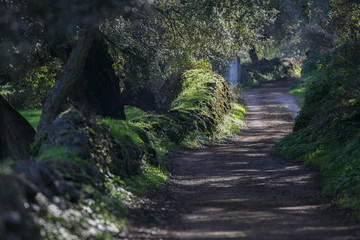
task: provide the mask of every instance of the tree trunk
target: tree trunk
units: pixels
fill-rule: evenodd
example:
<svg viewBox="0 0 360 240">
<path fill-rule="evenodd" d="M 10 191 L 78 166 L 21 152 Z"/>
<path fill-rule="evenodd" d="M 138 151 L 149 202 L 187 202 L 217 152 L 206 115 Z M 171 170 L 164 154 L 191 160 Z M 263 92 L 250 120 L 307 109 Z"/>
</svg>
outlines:
<svg viewBox="0 0 360 240">
<path fill-rule="evenodd" d="M 143 88 L 133 91 L 132 87 L 125 83 L 125 89 L 122 93 L 120 90 L 120 80 L 115 73 L 113 66 L 113 61 L 108 51 L 108 47 L 105 41 L 107 40 L 100 33 L 95 39 L 89 53 L 84 67 L 84 71 L 72 90 L 71 97 L 77 107 L 83 111 L 84 113 L 91 114 L 95 113 L 104 117 L 110 117 L 116 119 L 125 119 L 124 105 L 128 105 L 137 107 L 145 111 L 161 110 L 162 104 L 160 94 L 158 89 L 150 83 L 146 84 Z"/>
<path fill-rule="evenodd" d="M 93 42 L 85 63 L 84 70 L 79 79 L 75 84 L 71 94 L 71 97 L 77 107 L 87 114 L 93 114 L 95 113 L 104 117 L 110 117 L 116 119 L 125 119 L 124 106 L 124 101 L 120 94 L 120 80 L 116 75 L 112 66 L 114 62 L 108 52 L 108 48 L 103 38 L 99 35 Z"/>
<path fill-rule="evenodd" d="M 252 63 L 257 63 L 259 61 L 258 56 L 256 51 L 255 46 L 251 46 L 253 47 L 249 50 L 249 53 L 251 60 Z"/>
<path fill-rule="evenodd" d="M 43 133 L 43 129 L 49 124 L 60 114 L 63 109 L 64 104 L 72 88 L 81 75 L 82 74 L 85 63 L 87 57 L 93 42 L 95 35 L 98 30 L 94 28 L 84 28 L 81 32 L 78 40 L 75 47 L 72 51 L 64 69 L 63 73 L 60 78 L 56 81 L 54 86 L 51 91 L 43 107 L 43 111 L 41 117 L 38 127 L 37 138 L 41 138 Z"/>
<path fill-rule="evenodd" d="M 29 158 L 30 154 L 30 146 L 33 142 L 35 134 L 35 131 L 25 118 L 14 109 L 0 93 L 0 159 L 9 158 L 13 160 L 21 160 Z"/>
</svg>

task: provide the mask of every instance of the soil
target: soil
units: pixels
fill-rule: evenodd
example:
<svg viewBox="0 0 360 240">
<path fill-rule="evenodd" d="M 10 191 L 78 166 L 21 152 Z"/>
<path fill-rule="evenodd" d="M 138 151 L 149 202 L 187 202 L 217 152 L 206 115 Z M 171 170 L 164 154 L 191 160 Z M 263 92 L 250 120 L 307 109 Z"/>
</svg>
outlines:
<svg viewBox="0 0 360 240">
<path fill-rule="evenodd" d="M 228 138 L 225 142 L 202 148 L 182 150 L 173 154 L 168 161 L 168 168 L 172 175 L 168 185 L 151 193 L 147 198 L 139 199 L 129 215 L 127 231 L 116 239 L 241 239 L 266 240 L 296 239 L 337 240 L 360 239 L 360 225 L 346 215 L 345 211 L 337 209 L 329 199 L 321 196 L 321 177 L 319 172 L 301 164 L 284 160 L 274 154 L 272 148 L 276 142 L 291 132 L 294 118 L 299 110 L 296 98 L 288 93 L 289 79 L 265 84 L 259 87 L 248 90 L 244 93 L 247 107 L 246 127 L 241 135 Z"/>
</svg>

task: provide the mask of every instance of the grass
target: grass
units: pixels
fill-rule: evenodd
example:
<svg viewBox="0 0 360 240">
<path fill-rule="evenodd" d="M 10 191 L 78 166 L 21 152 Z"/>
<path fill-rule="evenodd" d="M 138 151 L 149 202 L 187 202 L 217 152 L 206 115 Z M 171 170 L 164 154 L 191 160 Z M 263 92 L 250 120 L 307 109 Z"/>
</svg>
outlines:
<svg viewBox="0 0 360 240">
<path fill-rule="evenodd" d="M 289 88 L 289 92 L 294 95 L 299 97 L 300 101 L 300 106 L 303 106 L 305 97 L 305 93 L 306 89 L 305 82 L 303 80 L 299 79 L 297 79 L 291 84 Z"/>
<path fill-rule="evenodd" d="M 37 161 L 41 162 L 42 160 L 47 159 L 57 160 L 68 161 L 68 162 L 78 166 L 83 166 L 89 163 L 85 160 L 80 158 L 76 153 L 67 148 L 61 147 L 57 146 L 59 147 L 50 148 L 50 149 L 43 150 L 37 158 Z"/>
<path fill-rule="evenodd" d="M 19 110 L 19 113 L 32 125 L 35 130 L 40 120 L 41 112 L 42 114 L 42 109 L 38 109 L 30 110 L 32 109 L 28 110 Z M 135 107 L 127 106 L 125 108 L 125 112 L 127 119 L 127 120 L 131 120 L 143 114 L 145 112 Z"/>
<path fill-rule="evenodd" d="M 213 96 L 209 95 L 209 92 L 211 92 L 211 85 L 215 86 L 220 80 L 213 72 L 212 75 L 209 71 L 199 70 L 193 70 L 186 72 L 183 76 L 183 88 L 181 92 L 176 99 L 172 102 L 172 109 L 175 110 L 180 109 L 184 109 L 188 110 L 197 109 L 201 108 L 203 103 L 212 100 Z"/>
<path fill-rule="evenodd" d="M 242 130 L 244 125 L 243 117 L 244 118 L 246 111 L 246 107 L 238 103 L 232 102 L 231 105 L 231 109 L 230 113 L 225 116 L 224 120 L 217 128 L 217 130 L 215 134 L 215 139 L 216 139 L 220 140 L 225 138 L 229 135 L 239 134 Z"/>
<path fill-rule="evenodd" d="M 141 174 L 130 178 L 125 179 L 123 183 L 124 188 L 130 192 L 135 196 L 144 196 L 148 193 L 149 189 L 157 188 L 166 183 L 168 179 L 169 173 L 164 170 L 159 166 L 153 166 L 149 164 L 145 164 L 143 167 L 143 170 Z"/>
<path fill-rule="evenodd" d="M 34 110 L 19 110 L 19 113 L 32 125 L 34 129 L 36 129 L 38 124 L 40 120 L 41 112 L 42 114 L 42 109 L 36 109 Z"/>
</svg>

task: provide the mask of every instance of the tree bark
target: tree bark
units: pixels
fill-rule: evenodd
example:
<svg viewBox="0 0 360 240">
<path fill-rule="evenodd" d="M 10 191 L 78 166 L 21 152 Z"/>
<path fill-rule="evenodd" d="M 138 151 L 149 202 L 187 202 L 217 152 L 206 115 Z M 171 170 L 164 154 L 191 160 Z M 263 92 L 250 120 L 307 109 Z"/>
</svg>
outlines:
<svg viewBox="0 0 360 240">
<path fill-rule="evenodd" d="M 258 56 L 256 51 L 255 46 L 251 46 L 253 47 L 249 50 L 249 53 L 251 60 L 252 63 L 257 63 L 259 61 Z"/>
<path fill-rule="evenodd" d="M 95 113 L 104 117 L 108 117 L 116 119 L 125 119 L 124 106 L 124 102 L 120 94 L 120 80 L 116 75 L 112 65 L 113 65 L 113 61 L 108 51 L 108 47 L 103 38 L 99 33 L 93 42 L 85 63 L 83 72 L 71 91 L 71 98 L 74 102 L 74 104 L 86 114 L 93 114 Z"/>
<path fill-rule="evenodd" d="M 82 30 L 78 39 L 75 47 L 72 51 L 61 76 L 56 82 L 49 95 L 43 107 L 43 110 L 38 127 L 36 138 L 41 138 L 43 133 L 43 129 L 49 124 L 60 114 L 62 110 L 67 97 L 68 97 L 72 87 L 82 74 L 84 66 L 98 28 L 91 27 L 87 27 Z"/>
<path fill-rule="evenodd" d="M 13 160 L 20 160 L 27 159 L 30 155 L 30 146 L 33 142 L 35 134 L 35 131 L 25 118 L 20 115 L 7 101 L 0 93 L 0 159 L 9 158 Z"/>
</svg>

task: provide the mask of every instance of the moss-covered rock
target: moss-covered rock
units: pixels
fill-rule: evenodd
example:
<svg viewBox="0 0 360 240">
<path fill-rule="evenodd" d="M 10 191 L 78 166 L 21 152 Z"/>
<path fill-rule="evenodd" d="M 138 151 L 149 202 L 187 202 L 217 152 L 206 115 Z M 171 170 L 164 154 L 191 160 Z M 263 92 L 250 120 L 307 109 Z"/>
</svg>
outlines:
<svg viewBox="0 0 360 240">
<path fill-rule="evenodd" d="M 191 110 L 198 109 L 205 115 L 213 120 L 218 124 L 223 120 L 225 114 L 229 112 L 231 108 L 230 103 L 230 92 L 228 83 L 219 75 L 207 70 L 195 69 L 197 70 L 189 70 L 183 74 L 181 91 L 177 98 L 173 101 L 171 109 L 174 110 Z"/>
<path fill-rule="evenodd" d="M 178 95 L 172 103 L 170 111 L 166 113 L 158 114 L 150 113 L 142 115 L 132 120 L 135 125 L 140 126 L 148 133 L 153 142 L 162 142 L 158 139 L 166 139 L 170 145 L 176 145 L 195 137 L 199 143 L 207 143 L 212 135 L 216 130 L 218 124 L 222 122 L 225 116 L 231 110 L 229 85 L 221 76 L 208 70 L 201 70 L 197 69 L 186 71 L 181 78 L 181 86 Z"/>
</svg>

